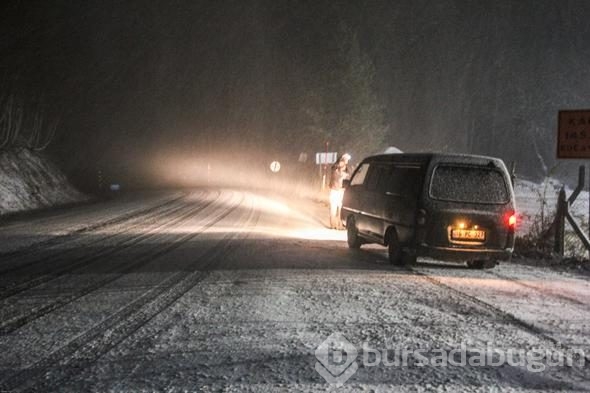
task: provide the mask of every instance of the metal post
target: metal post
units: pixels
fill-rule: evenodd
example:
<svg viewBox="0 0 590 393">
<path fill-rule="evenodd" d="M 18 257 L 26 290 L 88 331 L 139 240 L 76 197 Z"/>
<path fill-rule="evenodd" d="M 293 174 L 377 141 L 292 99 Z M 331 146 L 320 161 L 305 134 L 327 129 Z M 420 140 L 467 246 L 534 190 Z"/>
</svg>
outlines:
<svg viewBox="0 0 590 393">
<path fill-rule="evenodd" d="M 576 188 L 570 196 L 568 200 L 568 205 L 570 205 L 571 206 L 578 196 L 583 189 L 584 188 L 585 180 L 585 166 L 579 166 L 579 171 L 578 184 Z"/>
<path fill-rule="evenodd" d="M 323 191 L 327 188 L 328 184 L 326 183 L 330 180 L 328 180 L 328 165 L 327 161 L 329 146 L 329 141 L 325 141 L 325 159 L 324 164 L 320 167 L 323 167 L 322 184 L 322 191 Z"/>
<path fill-rule="evenodd" d="M 514 161 L 512 161 L 510 172 L 511 180 L 513 186 L 515 186 L 516 172 L 516 162 Z"/>
<path fill-rule="evenodd" d="M 565 226 L 565 218 L 566 212 L 568 208 L 568 203 L 566 199 L 565 189 L 562 187 L 559 193 L 557 209 L 556 216 L 555 239 L 554 244 L 554 252 L 563 258 L 564 255 L 564 248 Z"/>
</svg>

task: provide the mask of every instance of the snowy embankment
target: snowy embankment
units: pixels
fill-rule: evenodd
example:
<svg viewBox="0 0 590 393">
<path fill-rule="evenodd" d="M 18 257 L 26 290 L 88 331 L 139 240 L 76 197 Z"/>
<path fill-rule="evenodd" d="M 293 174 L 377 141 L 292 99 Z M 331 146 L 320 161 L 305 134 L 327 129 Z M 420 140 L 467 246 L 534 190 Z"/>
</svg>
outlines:
<svg viewBox="0 0 590 393">
<path fill-rule="evenodd" d="M 67 180 L 63 173 L 45 157 L 26 149 L 19 149 L 0 152 L 0 215 L 55 206 L 82 201 L 86 199 L 84 195 L 77 191 Z"/>
<path fill-rule="evenodd" d="M 540 184 L 525 180 L 517 179 L 515 186 L 515 194 L 517 210 L 520 218 L 518 226 L 518 231 L 520 236 L 528 234 L 535 223 L 540 223 L 541 217 L 543 213 L 545 221 L 552 219 L 556 210 L 558 195 L 562 185 L 557 179 L 550 178 Z M 585 227 L 587 227 L 588 220 L 589 200 L 588 202 L 589 195 L 588 191 L 582 191 L 571 206 L 572 215 Z M 565 191 L 568 199 L 573 192 L 572 189 L 566 186 Z"/>
<path fill-rule="evenodd" d="M 517 180 L 515 186 L 516 205 L 519 218 L 517 226 L 517 236 L 530 238 L 534 242 L 539 240 L 539 236 L 549 229 L 554 220 L 558 197 L 562 184 L 559 180 L 549 178 L 544 182 L 540 184 L 524 180 Z M 582 191 L 570 207 L 570 212 L 584 232 L 588 233 L 589 201 L 589 191 Z M 583 244 L 569 224 L 565 225 L 565 256 L 577 259 L 586 258 L 588 254 Z M 566 196 L 568 199 L 574 191 L 570 188 L 565 186 Z M 517 249 L 519 243 L 517 240 Z"/>
</svg>

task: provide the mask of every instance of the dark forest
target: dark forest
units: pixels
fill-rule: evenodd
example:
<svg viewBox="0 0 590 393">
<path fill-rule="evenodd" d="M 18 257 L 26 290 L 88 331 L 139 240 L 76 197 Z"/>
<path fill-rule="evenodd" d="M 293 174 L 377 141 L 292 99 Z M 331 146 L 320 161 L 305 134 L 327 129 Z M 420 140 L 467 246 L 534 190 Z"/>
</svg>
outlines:
<svg viewBox="0 0 590 393">
<path fill-rule="evenodd" d="M 485 154 L 516 162 L 520 176 L 540 178 L 554 170 L 557 110 L 588 108 L 590 86 L 589 3 L 584 1 L 385 1 L 379 0 L 350 3 L 322 1 L 175 1 L 25 2 L 16 0 L 3 2 L 0 19 L 0 78 L 1 140 L 4 148 L 27 146 L 45 150 L 79 183 L 101 169 L 150 180 L 149 163 L 160 162 L 172 156 L 199 161 L 214 155 L 218 159 L 266 163 L 271 157 L 282 157 L 283 162 L 296 161 L 302 151 L 311 156 L 330 142 L 330 150 L 350 152 L 356 159 L 394 145 L 405 151 L 436 151 Z"/>
</svg>

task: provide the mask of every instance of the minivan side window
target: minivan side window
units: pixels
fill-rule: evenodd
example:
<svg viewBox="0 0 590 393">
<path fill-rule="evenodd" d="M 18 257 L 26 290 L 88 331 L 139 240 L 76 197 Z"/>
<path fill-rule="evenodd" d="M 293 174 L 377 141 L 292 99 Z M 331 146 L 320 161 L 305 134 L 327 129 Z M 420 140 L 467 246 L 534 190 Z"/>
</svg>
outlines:
<svg viewBox="0 0 590 393">
<path fill-rule="evenodd" d="M 350 185 L 353 186 L 358 185 L 362 185 L 366 179 L 367 173 L 369 169 L 369 164 L 367 163 L 363 163 L 358 169 L 351 180 Z"/>
<path fill-rule="evenodd" d="M 373 165 L 369 171 L 366 183 L 366 189 L 369 191 L 377 191 L 381 189 L 385 186 L 387 179 L 388 172 L 391 166 L 379 165 Z"/>
<path fill-rule="evenodd" d="M 392 169 L 388 177 L 387 185 L 385 191 L 394 195 L 415 199 L 419 194 L 423 179 L 421 167 L 415 166 L 399 166 L 395 165 Z"/>
</svg>

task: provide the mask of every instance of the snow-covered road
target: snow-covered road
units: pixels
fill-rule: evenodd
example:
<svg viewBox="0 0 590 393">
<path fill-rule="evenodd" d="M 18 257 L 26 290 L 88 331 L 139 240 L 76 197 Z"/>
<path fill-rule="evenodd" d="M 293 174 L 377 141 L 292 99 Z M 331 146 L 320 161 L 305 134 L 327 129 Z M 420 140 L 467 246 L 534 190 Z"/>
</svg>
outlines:
<svg viewBox="0 0 590 393">
<path fill-rule="evenodd" d="M 347 249 L 344 232 L 326 229 L 325 208 L 313 202 L 240 190 L 199 189 L 191 191 L 148 193 L 0 224 L 0 391 L 95 391 L 99 392 L 174 391 L 450 391 L 590 391 L 590 281 L 581 276 L 507 263 L 490 270 L 476 271 L 424 261 L 408 268 L 388 265 L 384 247 L 367 246 L 357 252 Z M 321 344 L 327 339 L 332 350 L 326 359 Z M 345 345 L 346 355 L 339 359 L 338 346 Z"/>
</svg>

